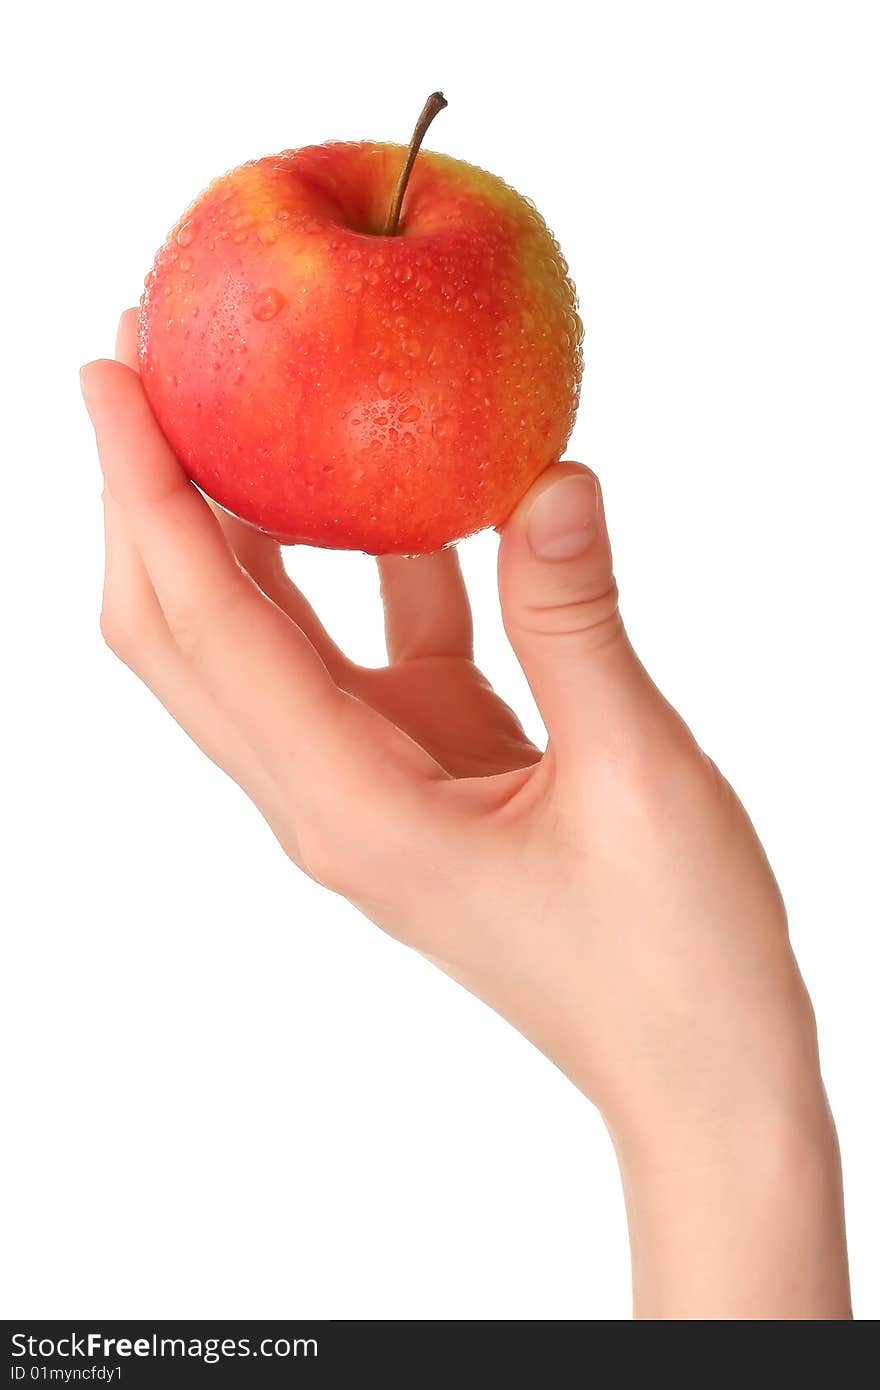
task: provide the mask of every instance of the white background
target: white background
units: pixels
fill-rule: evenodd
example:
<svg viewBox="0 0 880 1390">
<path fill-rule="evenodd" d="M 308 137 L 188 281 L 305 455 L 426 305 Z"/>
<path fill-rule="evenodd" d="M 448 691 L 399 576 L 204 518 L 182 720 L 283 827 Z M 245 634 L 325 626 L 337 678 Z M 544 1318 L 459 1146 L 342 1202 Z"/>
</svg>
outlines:
<svg viewBox="0 0 880 1390">
<path fill-rule="evenodd" d="M 418 3 L 126 3 L 17 6 L 4 45 L 3 295 L 5 749 L 4 1187 L 4 1315 L 617 1319 L 629 1316 L 625 1223 L 612 1151 L 592 1107 L 503 1021 L 293 870 L 256 814 L 102 646 L 97 627 L 101 573 L 99 473 L 75 375 L 80 362 L 111 351 L 118 310 L 136 300 L 154 250 L 190 198 L 215 174 L 250 157 L 331 137 L 406 139 L 426 93 L 440 85 L 450 100 L 427 143 L 495 171 L 533 198 L 559 236 L 580 291 L 589 369 L 572 452 L 603 476 L 626 620 L 647 665 L 737 787 L 757 823 L 788 900 L 794 940 L 819 1016 L 824 1068 L 842 1140 L 857 1315 L 880 1315 L 877 1083 L 877 730 L 878 342 L 878 8 L 872 3 Z M 361 659 L 381 660 L 380 613 L 368 559 L 300 551 L 291 565 L 340 639 Z M 537 730 L 522 678 L 502 638 L 494 590 L 494 536 L 464 546 L 484 666 Z"/>
</svg>

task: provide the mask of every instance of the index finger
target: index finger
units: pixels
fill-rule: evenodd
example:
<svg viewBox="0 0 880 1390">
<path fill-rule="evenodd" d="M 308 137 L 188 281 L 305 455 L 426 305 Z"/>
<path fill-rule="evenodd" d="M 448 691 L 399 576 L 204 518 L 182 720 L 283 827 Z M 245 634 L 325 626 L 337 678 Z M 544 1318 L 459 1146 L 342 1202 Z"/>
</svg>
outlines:
<svg viewBox="0 0 880 1390">
<path fill-rule="evenodd" d="M 137 332 L 138 309 L 133 307 L 125 310 L 120 318 L 117 330 L 115 349 L 116 360 L 137 371 L 138 369 Z"/>
<path fill-rule="evenodd" d="M 216 698 L 268 765 L 294 764 L 298 783 L 320 790 L 330 767 L 335 778 L 347 781 L 380 768 L 385 778 L 394 770 L 435 776 L 439 770 L 433 760 L 393 726 L 342 693 L 303 632 L 262 593 L 237 562 L 210 507 L 187 478 L 158 427 L 135 372 L 117 362 L 100 361 L 83 368 L 83 390 L 95 427 L 107 489 L 124 509 L 140 553 L 174 638 Z"/>
</svg>

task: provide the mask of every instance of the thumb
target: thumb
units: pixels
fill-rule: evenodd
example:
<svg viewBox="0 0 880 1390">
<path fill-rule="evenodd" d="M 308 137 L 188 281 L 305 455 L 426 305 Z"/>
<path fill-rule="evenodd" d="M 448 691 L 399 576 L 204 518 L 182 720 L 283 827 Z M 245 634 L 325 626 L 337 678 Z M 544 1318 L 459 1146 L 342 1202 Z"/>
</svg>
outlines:
<svg viewBox="0 0 880 1390">
<path fill-rule="evenodd" d="M 529 682 L 552 741 L 558 746 L 585 743 L 600 722 L 605 725 L 647 679 L 631 648 L 621 622 L 600 486 L 593 472 L 575 463 L 552 465 L 538 478 L 503 528 L 499 560 L 499 581 L 505 628 Z"/>
</svg>

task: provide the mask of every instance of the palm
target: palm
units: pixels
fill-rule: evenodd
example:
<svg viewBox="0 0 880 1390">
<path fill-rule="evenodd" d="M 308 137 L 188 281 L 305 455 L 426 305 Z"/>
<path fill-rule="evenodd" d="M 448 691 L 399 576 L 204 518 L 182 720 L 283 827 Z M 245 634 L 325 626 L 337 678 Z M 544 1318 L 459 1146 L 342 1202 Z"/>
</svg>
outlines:
<svg viewBox="0 0 880 1390">
<path fill-rule="evenodd" d="M 365 668 L 352 663 L 337 647 L 298 588 L 289 580 L 278 544 L 215 508 L 222 527 L 239 561 L 269 597 L 303 629 L 341 687 L 371 707 L 423 747 L 443 769 L 456 778 L 489 776 L 529 766 L 541 757 L 513 712 L 497 694 L 472 659 L 471 613 L 455 551 L 418 558 L 386 557 L 379 561 L 389 661 L 384 668 Z"/>
<path fill-rule="evenodd" d="M 539 755 L 512 710 L 500 698 L 472 660 L 465 657 L 427 656 L 391 666 L 359 673 L 348 688 L 418 742 L 447 772 L 456 777 L 484 776 L 516 769 L 532 764 Z"/>
</svg>

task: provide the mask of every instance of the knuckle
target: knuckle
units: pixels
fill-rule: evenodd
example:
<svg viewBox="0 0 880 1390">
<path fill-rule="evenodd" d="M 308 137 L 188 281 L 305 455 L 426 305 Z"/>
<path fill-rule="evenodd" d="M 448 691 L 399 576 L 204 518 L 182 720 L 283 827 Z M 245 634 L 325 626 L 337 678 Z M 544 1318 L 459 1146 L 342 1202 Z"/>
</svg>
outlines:
<svg viewBox="0 0 880 1390">
<path fill-rule="evenodd" d="M 687 824 L 704 819 L 722 805 L 721 787 L 728 787 L 715 767 L 704 755 L 687 729 L 666 730 L 661 736 L 641 738 L 636 736 L 627 739 L 623 748 L 605 749 L 602 783 L 605 793 L 602 805 L 629 823 L 636 822 L 656 827 L 672 824 Z"/>
<path fill-rule="evenodd" d="M 222 586 L 221 590 L 211 595 L 210 599 L 199 602 L 190 597 L 181 597 L 166 607 L 166 620 L 175 643 L 182 655 L 188 660 L 197 663 L 211 637 L 252 594 L 253 585 L 240 571 L 238 576 L 227 586 Z"/>
<path fill-rule="evenodd" d="M 547 637 L 569 637 L 588 638 L 591 647 L 600 647 L 616 639 L 623 631 L 618 605 L 618 592 L 616 582 L 612 579 L 605 584 L 570 597 L 562 596 L 545 601 L 528 603 L 524 609 L 520 623 L 522 630 L 529 635 Z"/>
<path fill-rule="evenodd" d="M 302 869 L 315 881 L 330 891 L 345 896 L 352 896 L 354 891 L 350 866 L 346 864 L 346 857 L 340 851 L 332 836 L 313 827 L 300 827 L 296 837 L 296 859 Z"/>
<path fill-rule="evenodd" d="M 182 656 L 189 661 L 196 661 L 203 642 L 203 636 L 201 626 L 197 620 L 196 615 L 190 612 L 177 612 L 169 625 L 170 630 L 175 643 Z"/>
<path fill-rule="evenodd" d="M 363 907 L 400 903 L 421 881 L 426 865 L 444 861 L 440 848 L 442 833 L 434 818 L 426 817 L 427 805 L 392 806 L 354 794 L 349 798 L 344 794 L 311 798 L 307 813 L 296 819 L 296 862 L 319 884 Z M 420 854 L 413 853 L 417 836 Z M 340 803 L 348 803 L 348 809 L 341 812 Z"/>
<path fill-rule="evenodd" d="M 110 651 L 126 664 L 130 664 L 134 654 L 134 644 L 132 640 L 132 625 L 127 619 L 125 614 L 115 605 L 105 600 L 100 617 L 100 630 L 103 640 Z"/>
</svg>

